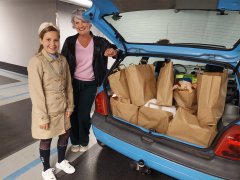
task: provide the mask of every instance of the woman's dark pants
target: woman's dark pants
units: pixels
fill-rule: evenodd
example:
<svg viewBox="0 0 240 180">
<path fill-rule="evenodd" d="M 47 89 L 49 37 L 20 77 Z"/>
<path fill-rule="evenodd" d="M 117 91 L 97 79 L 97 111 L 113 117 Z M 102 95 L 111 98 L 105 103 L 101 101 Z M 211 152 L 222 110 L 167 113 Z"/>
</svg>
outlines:
<svg viewBox="0 0 240 180">
<path fill-rule="evenodd" d="M 96 81 L 83 81 L 74 79 L 73 82 L 74 103 L 75 107 L 73 112 L 71 116 L 71 120 L 70 139 L 72 144 L 74 145 L 78 145 L 87 146 L 89 142 L 89 131 L 91 124 L 91 120 L 90 115 L 92 104 L 93 104 L 97 89 L 97 86 Z"/>
</svg>

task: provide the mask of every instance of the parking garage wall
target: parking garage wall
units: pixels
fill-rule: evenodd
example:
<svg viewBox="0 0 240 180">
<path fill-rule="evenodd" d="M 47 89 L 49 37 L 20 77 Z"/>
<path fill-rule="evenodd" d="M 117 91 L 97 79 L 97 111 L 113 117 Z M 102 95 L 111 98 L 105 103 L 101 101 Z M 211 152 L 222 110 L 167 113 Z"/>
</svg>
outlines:
<svg viewBox="0 0 240 180">
<path fill-rule="evenodd" d="M 39 45 L 38 34 L 37 34 L 40 23 L 47 21 L 55 23 L 56 21 L 56 0 L 0 0 L 0 25 L 1 23 L 0 32 L 0 68 L 3 68 L 8 65 L 12 67 L 16 66 L 17 67 L 26 67 L 29 60 L 32 55 L 37 52 Z"/>
</svg>

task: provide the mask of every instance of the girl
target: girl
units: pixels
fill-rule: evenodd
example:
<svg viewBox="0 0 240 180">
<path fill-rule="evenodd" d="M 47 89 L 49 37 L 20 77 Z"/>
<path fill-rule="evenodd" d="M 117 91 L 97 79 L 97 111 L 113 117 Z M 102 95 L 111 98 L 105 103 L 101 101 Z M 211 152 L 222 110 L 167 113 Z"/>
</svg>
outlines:
<svg viewBox="0 0 240 180">
<path fill-rule="evenodd" d="M 57 145 L 58 153 L 58 162 L 56 163 L 56 167 L 69 174 L 75 173 L 75 169 L 69 163 L 65 158 L 65 154 L 68 142 L 70 123 L 70 116 L 73 110 L 73 93 L 69 68 L 65 57 L 61 55 L 57 52 L 60 44 L 59 40 L 60 38 L 60 33 L 57 27 L 50 23 L 45 22 L 40 25 L 39 30 L 40 45 L 38 53 L 30 59 L 28 67 L 29 87 L 30 95 L 32 103 L 32 137 L 40 140 L 40 158 L 43 164 L 42 176 L 44 180 L 52 180 L 57 179 L 53 173 L 54 169 L 50 167 L 49 161 L 50 157 L 50 147 L 53 136 L 59 136 Z"/>
</svg>

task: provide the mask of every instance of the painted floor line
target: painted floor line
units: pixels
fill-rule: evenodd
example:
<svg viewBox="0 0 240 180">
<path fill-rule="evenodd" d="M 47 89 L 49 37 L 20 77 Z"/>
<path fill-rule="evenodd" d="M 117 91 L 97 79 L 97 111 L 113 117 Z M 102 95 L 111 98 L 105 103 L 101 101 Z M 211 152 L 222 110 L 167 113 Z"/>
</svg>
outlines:
<svg viewBox="0 0 240 180">
<path fill-rule="evenodd" d="M 40 158 L 39 158 L 37 159 L 36 159 L 26 165 L 7 176 L 2 179 L 5 180 L 13 180 L 25 173 L 31 169 L 36 166 L 40 163 L 41 163 Z M 57 153 L 57 147 L 56 147 L 52 149 L 51 150 L 51 155 L 55 155 L 53 154 Z"/>
<path fill-rule="evenodd" d="M 0 100 L 4 100 L 12 98 L 23 95 L 29 94 L 29 92 L 25 92 L 25 93 L 18 94 L 13 96 L 3 97 L 5 98 L 0 98 Z"/>
<path fill-rule="evenodd" d="M 24 82 L 25 83 L 21 84 L 13 85 L 14 83 L 11 84 L 13 86 L 9 86 L 1 88 L 1 87 L 0 85 L 0 90 L 6 89 L 9 88 L 13 88 L 25 85 L 29 84 Z M 9 84 L 9 85 L 10 85 L 10 84 Z"/>
<path fill-rule="evenodd" d="M 11 74 L 25 78 L 29 77 L 28 76 L 23 74 L 17 73 L 11 71 L 3 70 L 5 69 L 0 69 L 0 71 Z"/>
</svg>

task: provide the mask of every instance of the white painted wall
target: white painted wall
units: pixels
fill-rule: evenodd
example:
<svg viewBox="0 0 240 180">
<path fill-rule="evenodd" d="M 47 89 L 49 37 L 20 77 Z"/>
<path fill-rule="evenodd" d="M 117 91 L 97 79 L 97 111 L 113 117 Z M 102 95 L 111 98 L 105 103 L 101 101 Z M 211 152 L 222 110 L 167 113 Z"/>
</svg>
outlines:
<svg viewBox="0 0 240 180">
<path fill-rule="evenodd" d="M 61 36 L 60 43 L 61 41 L 61 48 L 67 36 L 76 34 L 76 30 L 72 28 L 71 21 L 71 12 L 80 6 L 70 4 L 56 0 L 0 0 L 0 61 L 12 64 L 21 66 L 26 67 L 30 58 L 37 52 L 39 45 L 38 33 L 37 32 L 40 24 L 45 21 L 50 22 L 56 23 L 59 25 Z M 94 27 L 92 27 L 92 32 L 96 35 L 105 37 L 104 35 Z M 110 65 L 114 61 L 110 59 Z"/>
<path fill-rule="evenodd" d="M 56 18 L 56 0 L 0 0 L 0 57 L 0 61 L 22 66 L 26 67 L 29 60 L 32 55 L 37 52 L 39 45 L 38 35 L 37 33 L 40 23 L 47 21 L 54 22 L 55 24 Z"/>
</svg>

